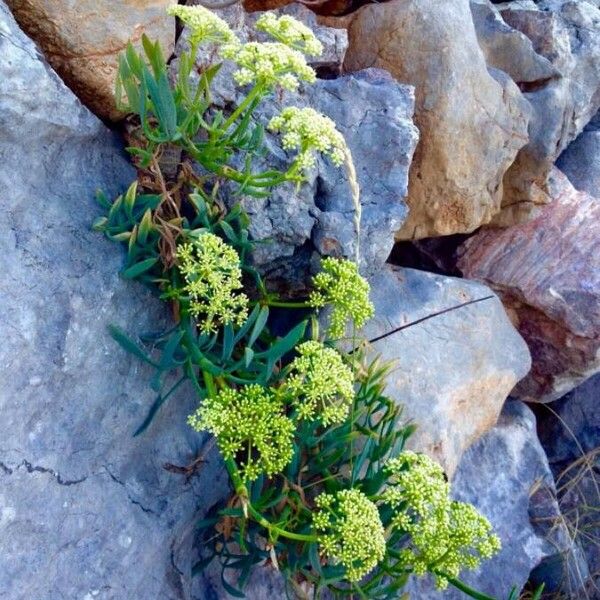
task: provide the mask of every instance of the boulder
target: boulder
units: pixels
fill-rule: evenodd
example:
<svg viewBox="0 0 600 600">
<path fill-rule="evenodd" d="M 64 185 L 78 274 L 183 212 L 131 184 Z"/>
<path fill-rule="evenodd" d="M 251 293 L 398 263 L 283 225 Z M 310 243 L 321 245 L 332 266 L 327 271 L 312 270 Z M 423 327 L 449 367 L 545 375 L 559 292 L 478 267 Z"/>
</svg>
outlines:
<svg viewBox="0 0 600 600">
<path fill-rule="evenodd" d="M 464 276 L 482 281 L 498 292 L 508 310 L 513 321 L 529 345 L 533 361 L 531 373 L 512 392 L 523 400 L 547 402 L 559 398 L 600 369 L 600 202 L 586 193 L 575 190 L 563 174 L 554 168 L 549 189 L 554 201 L 542 209 L 539 215 L 529 222 L 504 230 L 481 230 L 462 245 L 458 266 Z"/>
<path fill-rule="evenodd" d="M 286 105 L 310 106 L 332 118 L 345 137 L 353 156 L 361 193 L 362 219 L 360 238 L 361 246 L 361 271 L 366 274 L 375 272 L 384 264 L 393 247 L 395 231 L 400 228 L 407 214 L 407 208 L 403 200 L 407 193 L 409 168 L 418 138 L 418 132 L 412 121 L 414 105 L 414 91 L 410 86 L 399 84 L 387 72 L 377 69 L 366 70 L 333 79 L 318 79 L 315 85 L 303 87 L 297 94 L 279 93 L 267 99 L 255 116 L 255 121 L 265 124 Z M 257 267 L 269 278 L 271 285 L 291 294 L 304 291 L 310 275 L 318 265 L 320 256 L 330 255 L 354 257 L 356 249 L 355 209 L 345 168 L 336 168 L 327 160 L 320 160 L 300 190 L 292 183 L 275 188 L 268 200 L 241 196 L 241 203 L 251 217 L 250 231 L 254 239 L 266 242 L 255 249 L 253 257 Z M 240 90 L 230 82 L 232 66 L 226 62 L 216 79 L 214 98 L 227 111 L 240 99 Z M 268 131 L 265 136 L 268 156 L 256 160 L 256 169 L 286 169 L 292 159 L 280 148 L 280 141 Z M 244 15 L 240 7 L 232 7 L 220 13 L 243 39 L 250 35 L 250 25 L 259 15 Z M 325 55 L 342 57 L 345 38 L 328 27 L 318 27 L 316 33 L 325 44 Z M 310 23 L 315 19 L 311 12 L 292 6 L 285 9 Z M 178 45 L 178 52 L 186 45 L 185 30 Z M 240 197 L 231 195 L 230 202 L 240 201 Z M 208 56 L 199 56 L 199 62 L 207 61 Z M 178 65 L 175 60 L 171 67 L 175 73 Z M 336 63 L 329 60 L 329 69 Z"/>
<path fill-rule="evenodd" d="M 157 414 L 157 421 L 143 436 L 132 438 L 156 396 L 149 386 L 151 370 L 126 353 L 108 336 L 107 325 L 116 322 L 132 333 L 159 331 L 164 325 L 165 307 L 143 287 L 120 280 L 117 274 L 122 264 L 120 249 L 89 229 L 99 212 L 93 197 L 99 187 L 111 197 L 124 189 L 136 176 L 124 155 L 121 142 L 77 100 L 18 27 L 5 4 L 0 1 L 0 173 L 1 197 L 0 248 L 4 275 L 0 293 L 0 365 L 0 412 L 3 430 L 0 457 L 0 591 L 12 600 L 73 598 L 103 600 L 129 598 L 177 600 L 188 597 L 191 554 L 190 526 L 200 504 L 205 506 L 227 485 L 213 453 L 198 477 L 188 480 L 163 468 L 163 464 L 187 465 L 195 458 L 204 440 L 188 428 L 184 420 L 195 405 L 194 395 L 187 389 Z"/>
<path fill-rule="evenodd" d="M 159 40 L 167 57 L 172 53 L 175 36 L 175 23 L 173 18 L 166 15 L 166 8 L 173 4 L 173 0 L 123 0 L 116 2 L 109 0 L 78 0 L 74 2 L 67 0 L 6 0 L 20 26 L 40 45 L 49 62 L 69 86 L 90 109 L 104 119 L 117 119 L 124 116 L 116 110 L 114 93 L 119 54 L 123 51 L 130 40 L 139 46 L 144 33 L 154 40 Z"/>
<path fill-rule="evenodd" d="M 545 454 L 536 435 L 536 422 L 532 411 L 523 403 L 511 400 L 505 406 L 496 426 L 465 452 L 452 482 L 452 494 L 458 500 L 474 504 L 478 510 L 488 518 L 502 542 L 502 549 L 495 557 L 482 563 L 478 570 L 462 572 L 459 578 L 475 589 L 498 598 L 507 598 L 514 585 L 519 592 L 529 579 L 530 573 L 544 558 L 564 552 L 570 552 L 571 542 L 568 532 L 562 523 L 562 518 L 556 499 L 555 483 Z M 446 592 L 435 592 L 431 580 L 412 581 L 411 587 L 415 590 L 415 598 L 463 600 L 465 595 L 450 586 Z"/>
<path fill-rule="evenodd" d="M 549 80 L 560 76 L 560 72 L 555 68 L 549 60 L 535 51 L 531 40 L 524 34 L 506 24 L 500 15 L 499 11 L 486 0 L 471 0 L 470 6 L 478 42 L 485 56 L 486 64 L 490 67 L 504 71 L 522 89 L 535 85 L 543 85 Z"/>
<path fill-rule="evenodd" d="M 584 130 L 562 153 L 555 164 L 565 174 L 576 189 L 586 192 L 600 199 L 600 113 L 586 126 Z"/>
<path fill-rule="evenodd" d="M 344 66 L 345 70 L 352 71 L 368 67 L 385 68 L 400 81 L 416 87 L 415 121 L 421 137 L 411 168 L 408 199 L 409 216 L 397 235 L 398 239 L 412 239 L 469 232 L 488 222 L 500 211 L 503 194 L 503 177 L 521 147 L 527 143 L 530 108 L 513 81 L 498 69 L 488 71 L 484 55 L 478 43 L 468 1 L 442 2 L 435 0 L 394 0 L 389 2 L 364 6 L 356 13 L 349 26 L 349 47 Z"/>
<path fill-rule="evenodd" d="M 384 360 L 392 362 L 392 369 L 388 378 L 387 394 L 405 406 L 405 416 L 418 424 L 417 432 L 408 440 L 411 447 L 429 454 L 443 465 L 448 475 L 452 476 L 466 449 L 495 425 L 503 404 L 511 389 L 529 370 L 530 360 L 526 345 L 510 323 L 499 300 L 490 289 L 478 283 L 409 269 L 389 267 L 371 280 L 372 296 L 376 311 L 375 316 L 365 327 L 363 333 L 371 342 L 372 350 Z"/>
<path fill-rule="evenodd" d="M 494 220 L 497 225 L 508 225 L 528 219 L 537 208 L 552 199 L 546 184 L 554 162 L 571 141 L 578 135 L 600 107 L 600 9 L 591 3 L 568 0 L 543 0 L 532 6 L 518 0 L 501 7 L 500 13 L 504 22 L 530 39 L 536 53 L 547 60 L 559 75 L 528 83 L 518 82 L 533 110 L 529 128 L 530 141 L 520 152 L 504 179 L 504 191 L 503 212 Z M 519 64 L 531 53 L 515 53 L 514 61 Z"/>
</svg>

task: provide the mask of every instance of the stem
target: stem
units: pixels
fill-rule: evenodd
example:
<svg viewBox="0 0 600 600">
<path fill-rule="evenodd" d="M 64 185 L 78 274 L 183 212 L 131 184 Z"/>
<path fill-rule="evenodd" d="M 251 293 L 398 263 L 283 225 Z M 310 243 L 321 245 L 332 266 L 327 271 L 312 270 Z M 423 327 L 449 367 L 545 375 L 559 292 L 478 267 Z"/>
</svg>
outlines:
<svg viewBox="0 0 600 600">
<path fill-rule="evenodd" d="M 487 595 L 472 588 L 462 581 L 458 579 L 449 576 L 442 571 L 435 571 L 435 573 L 445 578 L 452 585 L 467 595 L 477 600 L 496 600 L 498 599 Z"/>
<path fill-rule="evenodd" d="M 262 85 L 258 84 L 249 92 L 249 94 L 244 100 L 230 116 L 221 127 L 226 132 L 239 116 L 251 103 L 262 91 Z"/>
<path fill-rule="evenodd" d="M 281 528 L 271 523 L 266 519 L 250 504 L 248 504 L 248 508 L 249 512 L 256 521 L 271 532 L 273 532 L 282 537 L 285 537 L 292 540 L 306 542 L 317 542 L 318 540 L 317 536 L 313 535 L 293 533 Z"/>
<path fill-rule="evenodd" d="M 265 305 L 273 307 L 290 308 L 303 308 L 307 309 L 309 308 L 313 308 L 311 304 L 307 302 L 297 302 L 277 301 L 273 301 L 269 300 Z"/>
</svg>

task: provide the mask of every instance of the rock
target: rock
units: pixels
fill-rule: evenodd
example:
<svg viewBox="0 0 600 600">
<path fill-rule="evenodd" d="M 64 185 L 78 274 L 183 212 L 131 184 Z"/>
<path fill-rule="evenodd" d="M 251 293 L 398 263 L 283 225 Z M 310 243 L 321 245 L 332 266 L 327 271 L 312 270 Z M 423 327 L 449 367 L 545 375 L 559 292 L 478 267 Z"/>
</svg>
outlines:
<svg viewBox="0 0 600 600">
<path fill-rule="evenodd" d="M 546 452 L 559 489 L 559 501 L 566 523 L 584 550 L 592 576 L 587 582 L 589 595 L 582 594 L 582 598 L 591 597 L 600 584 L 600 543 L 600 528 L 597 516 L 597 509 L 600 504 L 600 414 L 598 410 L 598 400 L 600 396 L 600 375 L 595 375 L 561 399 L 547 406 L 540 406 L 537 412 L 538 426 L 541 442 Z M 580 583 L 585 572 L 577 574 L 576 581 Z"/>
<path fill-rule="evenodd" d="M 518 329 L 529 345 L 533 360 L 532 372 L 512 392 L 524 400 L 547 402 L 557 399 L 600 370 L 600 203 L 588 194 L 576 191 L 561 172 L 554 169 L 550 189 L 554 202 L 543 209 L 538 217 L 527 223 L 504 230 L 483 229 L 464 243 L 458 266 L 466 277 L 482 281 L 498 292 Z"/>
<path fill-rule="evenodd" d="M 506 225 L 526 220 L 537 210 L 536 206 L 547 203 L 550 199 L 547 188 L 547 181 L 553 164 L 559 155 L 579 133 L 600 107 L 600 9 L 590 3 L 570 0 L 542 0 L 533 8 L 518 1 L 503 6 L 500 13 L 504 21 L 514 29 L 520 31 L 531 40 L 534 50 L 549 61 L 560 76 L 520 86 L 533 109 L 532 118 L 529 127 L 530 142 L 519 152 L 516 160 L 504 178 L 504 211 L 494 220 L 497 225 Z M 520 64 L 522 57 L 514 60 Z"/>
<path fill-rule="evenodd" d="M 12 600 L 75 598 L 111 599 L 130 598 L 177 600 L 188 597 L 191 550 L 191 529 L 199 502 L 206 506 L 226 485 L 214 452 L 198 477 L 189 481 L 162 468 L 166 462 L 184 466 L 193 460 L 204 440 L 189 430 L 184 420 L 195 404 L 194 395 L 187 389 L 157 414 L 157 420 L 143 436 L 132 438 L 156 396 L 149 386 L 150 370 L 122 351 L 108 335 L 107 326 L 116 322 L 132 333 L 161 330 L 165 309 L 145 288 L 119 279 L 117 273 L 123 261 L 119 248 L 89 229 L 98 212 L 93 196 L 100 187 L 110 196 L 122 191 L 136 175 L 123 154 L 121 142 L 83 106 L 42 59 L 33 43 L 19 30 L 6 5 L 0 1 L 0 152 L 3 218 L 0 223 L 0 248 L 4 275 L 0 288 L 0 365 L 0 409 L 3 430 L 0 457 L 0 590 Z"/>
<path fill-rule="evenodd" d="M 420 133 L 420 139 L 411 168 L 408 202 L 411 212 L 398 234 L 399 239 L 420 238 L 469 232 L 490 221 L 500 210 L 503 193 L 502 178 L 519 150 L 528 140 L 527 128 L 530 109 L 514 82 L 498 70 L 489 72 L 476 36 L 468 1 L 440 2 L 433 0 L 394 0 L 386 3 L 365 6 L 357 12 L 349 27 L 350 45 L 343 68 L 350 71 L 373 66 L 389 70 L 398 80 L 416 86 L 415 121 Z"/>
<path fill-rule="evenodd" d="M 103 118 L 114 120 L 124 116 L 116 110 L 114 93 L 119 54 L 123 51 L 130 40 L 139 46 L 144 33 L 154 40 L 159 40 L 167 58 L 172 53 L 175 36 L 175 23 L 173 18 L 166 15 L 166 8 L 173 4 L 173 0 L 124 0 L 117 2 L 109 0 L 80 0 L 73 2 L 66 0 L 6 0 L 20 26 L 41 46 L 49 62 L 69 86 L 90 109 Z"/>
<path fill-rule="evenodd" d="M 458 500 L 471 503 L 490 520 L 502 543 L 502 549 L 495 557 L 482 563 L 478 571 L 463 571 L 459 578 L 477 590 L 500 598 L 507 598 L 513 585 L 520 591 L 528 580 L 530 573 L 544 558 L 569 549 L 571 544 L 567 531 L 561 524 L 561 515 L 555 497 L 556 493 L 554 481 L 545 453 L 537 438 L 535 417 L 526 405 L 516 400 L 506 404 L 496 426 L 465 452 L 452 482 L 452 494 Z M 461 600 L 466 596 L 451 587 L 444 593 L 435 592 L 431 581 L 425 580 L 412 583 L 420 593 L 415 598 Z"/>
<path fill-rule="evenodd" d="M 487 0 L 471 0 L 471 9 L 478 42 L 483 51 L 487 65 L 503 71 L 511 77 L 522 89 L 533 84 L 538 85 L 544 84 L 550 79 L 558 77 L 560 74 L 548 59 L 535 52 L 531 40 L 521 32 L 509 26 L 505 23 L 496 9 L 491 6 Z"/>
<path fill-rule="evenodd" d="M 382 359 L 394 361 L 388 380 L 387 394 L 405 406 L 405 415 L 419 426 L 408 442 L 413 448 L 426 452 L 442 464 L 449 476 L 453 474 L 465 450 L 495 425 L 505 399 L 515 383 L 527 373 L 530 363 L 527 347 L 510 323 L 498 298 L 486 287 L 474 282 L 407 269 L 390 267 L 371 280 L 372 296 L 377 315 L 366 325 L 363 333 L 372 343 L 373 352 L 381 355 Z"/>
<path fill-rule="evenodd" d="M 559 169 L 565 174 L 576 189 L 586 192 L 596 197 L 600 197 L 600 117 L 597 113 L 595 118 L 584 130 L 561 154 L 556 163 Z"/>
</svg>

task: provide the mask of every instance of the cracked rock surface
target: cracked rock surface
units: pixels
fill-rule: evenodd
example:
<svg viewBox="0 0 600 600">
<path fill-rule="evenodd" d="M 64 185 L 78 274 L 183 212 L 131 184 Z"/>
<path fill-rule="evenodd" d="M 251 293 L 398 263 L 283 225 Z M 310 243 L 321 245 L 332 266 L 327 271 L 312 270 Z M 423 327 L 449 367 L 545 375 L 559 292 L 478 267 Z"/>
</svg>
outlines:
<svg viewBox="0 0 600 600">
<path fill-rule="evenodd" d="M 130 599 L 165 600 L 189 597 L 190 536 L 188 527 L 200 506 L 208 506 L 224 485 L 214 453 L 200 475 L 190 480 L 162 468 L 165 462 L 186 466 L 195 457 L 204 441 L 186 428 L 185 418 L 192 408 L 194 395 L 184 392 L 160 413 L 155 424 L 140 438 L 131 438 L 156 395 L 148 386 L 150 372 L 118 347 L 108 335 L 107 325 L 117 322 L 130 332 L 149 332 L 160 326 L 163 309 L 148 291 L 118 278 L 122 258 L 117 247 L 89 229 L 98 212 L 93 196 L 100 187 L 110 196 L 122 191 L 136 175 L 121 152 L 121 143 L 80 103 L 43 59 L 32 42 L 21 32 L 4 4 L 0 1 L 0 184 L 4 191 L 1 197 L 0 246 L 4 275 L 0 283 L 0 420 L 0 596 L 14 600 Z"/>
<path fill-rule="evenodd" d="M 495 425 L 505 400 L 514 384 L 529 371 L 530 359 L 527 347 L 510 322 L 498 297 L 485 286 L 474 282 L 407 269 L 390 267 L 371 280 L 372 294 L 376 315 L 365 327 L 364 334 L 371 341 L 374 353 L 392 362 L 386 393 L 404 406 L 404 417 L 414 420 L 419 427 L 409 440 L 409 446 L 429 454 L 443 465 L 448 475 L 452 476 L 465 450 Z"/>
</svg>

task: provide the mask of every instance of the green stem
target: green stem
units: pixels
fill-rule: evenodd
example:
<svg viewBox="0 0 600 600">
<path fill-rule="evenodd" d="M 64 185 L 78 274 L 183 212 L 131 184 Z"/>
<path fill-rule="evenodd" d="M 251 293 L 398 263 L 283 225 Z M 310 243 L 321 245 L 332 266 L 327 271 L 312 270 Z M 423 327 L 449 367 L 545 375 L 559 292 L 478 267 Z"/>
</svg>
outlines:
<svg viewBox="0 0 600 600">
<path fill-rule="evenodd" d="M 317 536 L 313 535 L 293 533 L 281 528 L 271 523 L 266 519 L 250 504 L 248 504 L 248 511 L 257 522 L 271 532 L 276 533 L 278 536 L 285 537 L 292 540 L 304 542 L 317 542 L 318 540 Z"/>
<path fill-rule="evenodd" d="M 296 302 L 280 301 L 276 301 L 268 300 L 265 304 L 272 307 L 291 308 L 303 308 L 307 309 L 309 308 L 313 308 L 311 304 L 307 302 Z"/>
<path fill-rule="evenodd" d="M 249 93 L 247 97 L 244 100 L 230 116 L 221 127 L 226 132 L 239 116 L 252 102 L 263 91 L 263 87 L 261 84 L 257 84 Z"/>
<path fill-rule="evenodd" d="M 451 577 L 442 571 L 435 571 L 436 574 L 446 579 L 452 585 L 470 597 L 476 600 L 497 600 L 497 598 L 487 595 L 472 588 L 462 581 L 456 578 Z"/>
</svg>

